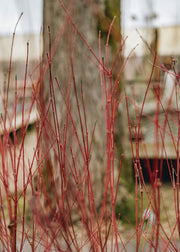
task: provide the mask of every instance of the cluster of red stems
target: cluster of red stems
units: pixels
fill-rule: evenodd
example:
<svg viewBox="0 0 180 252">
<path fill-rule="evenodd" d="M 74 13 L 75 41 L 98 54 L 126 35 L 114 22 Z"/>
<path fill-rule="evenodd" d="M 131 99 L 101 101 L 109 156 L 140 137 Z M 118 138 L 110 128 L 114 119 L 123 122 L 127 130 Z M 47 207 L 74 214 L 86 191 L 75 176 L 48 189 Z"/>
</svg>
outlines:
<svg viewBox="0 0 180 252">
<path fill-rule="evenodd" d="M 21 94 L 23 98 L 22 109 L 22 138 L 19 144 L 16 129 L 16 112 L 20 97 L 17 94 L 17 78 L 15 78 L 14 107 L 13 119 L 8 112 L 8 98 L 10 83 L 13 47 L 15 31 L 13 35 L 6 93 L 1 94 L 4 108 L 4 116 L 0 123 L 3 130 L 3 136 L 0 140 L 0 156 L 1 161 L 0 176 L 0 227 L 1 233 L 0 237 L 1 251 L 23 251 L 27 245 L 31 247 L 32 251 L 126 251 L 129 243 L 134 243 L 135 250 L 144 249 L 146 244 L 156 251 L 162 244 L 164 251 L 178 251 L 175 234 L 177 230 L 180 237 L 179 190 L 179 158 L 177 158 L 177 181 L 171 178 L 174 196 L 176 223 L 170 227 L 168 216 L 166 216 L 170 232 L 166 232 L 161 222 L 160 213 L 167 210 L 161 204 L 161 179 L 157 176 L 152 180 L 152 170 L 148 169 L 152 190 L 149 194 L 143 178 L 138 155 L 138 141 L 141 130 L 141 120 L 143 113 L 143 108 L 150 85 L 157 60 L 155 54 L 151 73 L 142 105 L 141 112 L 137 114 L 138 123 L 135 130 L 136 146 L 136 156 L 132 145 L 132 153 L 135 178 L 134 188 L 135 186 L 136 225 L 132 234 L 126 241 L 119 230 L 121 212 L 116 218 L 115 209 L 123 161 L 123 154 L 121 160 L 117 175 L 115 177 L 115 167 L 114 162 L 115 158 L 114 125 L 115 115 L 120 102 L 124 99 L 126 104 L 130 139 L 131 144 L 133 143 L 132 136 L 132 128 L 129 115 L 128 105 L 130 100 L 124 91 L 118 98 L 118 85 L 123 70 L 133 50 L 124 61 L 115 80 L 111 79 L 114 66 L 125 44 L 125 39 L 122 43 L 110 68 L 108 64 L 108 44 L 113 22 L 109 29 L 106 46 L 106 58 L 102 61 L 101 52 L 101 39 L 99 35 L 99 55 L 97 56 L 82 35 L 64 6 L 60 1 L 69 21 L 88 48 L 100 73 L 103 106 L 106 131 L 106 174 L 104 195 L 100 210 L 97 209 L 94 193 L 96 187 L 93 183 L 90 167 L 90 158 L 95 127 L 91 136 L 87 124 L 86 111 L 82 85 L 81 88 L 81 98 L 78 97 L 73 68 L 73 57 L 71 61 L 71 80 L 68 85 L 68 95 L 64 95 L 60 84 L 57 79 L 51 80 L 51 59 L 55 53 L 56 45 L 50 49 L 47 61 L 41 68 L 40 76 L 37 83 L 32 83 L 32 99 L 28 114 L 25 110 L 25 101 L 28 70 L 28 57 L 29 45 L 27 45 L 27 56 L 24 80 L 24 86 Z M 26 160 L 24 150 L 24 144 L 29 122 L 30 114 L 35 104 L 38 114 L 36 126 L 37 130 L 37 140 L 32 160 Z M 44 112 L 37 90 L 42 89 L 41 83 L 44 75 L 48 70 L 50 75 L 50 94 L 51 98 Z M 59 125 L 54 89 L 54 85 L 57 85 L 66 108 L 66 115 L 62 130 Z M 67 147 L 67 137 L 70 124 L 81 154 L 82 161 L 81 168 L 77 162 L 73 152 L 73 144 Z M 151 233 L 148 232 L 150 224 L 144 230 L 145 216 L 143 206 L 144 193 L 148 198 L 147 211 L 151 208 L 156 219 L 151 225 Z M 76 100 L 80 131 L 76 127 L 70 107 L 70 88 L 73 88 Z M 53 197 L 49 195 L 43 171 L 44 161 L 46 161 Z M 179 157 L 179 143 L 180 127 L 176 141 L 177 157 Z M 21 169 L 23 189 L 19 189 L 19 175 Z M 30 211 L 31 221 L 26 223 L 26 210 Z M 158 116 L 153 124 L 159 131 Z M 53 174 L 55 169 L 58 174 L 58 185 Z M 49 112 L 52 108 L 53 121 L 49 120 Z M 154 169 L 158 172 L 160 168 L 157 161 Z M 10 137 L 10 128 L 13 135 L 13 143 Z M 49 205 L 47 214 L 44 204 Z M 165 112 L 166 118 L 168 124 L 168 112 Z M 9 120 L 12 127 L 7 127 Z M 80 102 L 84 109 L 80 110 Z M 173 167 L 169 167 L 171 175 Z M 53 156 L 53 162 L 48 160 Z M 108 199 L 110 194 L 110 203 Z"/>
</svg>

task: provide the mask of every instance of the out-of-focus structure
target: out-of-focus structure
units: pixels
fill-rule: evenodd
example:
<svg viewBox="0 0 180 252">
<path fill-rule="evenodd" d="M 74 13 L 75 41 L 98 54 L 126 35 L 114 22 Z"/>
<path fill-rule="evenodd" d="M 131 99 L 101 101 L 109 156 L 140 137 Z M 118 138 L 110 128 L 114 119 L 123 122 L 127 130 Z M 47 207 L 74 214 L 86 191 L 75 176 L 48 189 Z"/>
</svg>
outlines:
<svg viewBox="0 0 180 252">
<path fill-rule="evenodd" d="M 35 106 L 31 109 L 30 118 L 28 119 L 31 103 L 32 105 L 32 84 L 35 84 L 39 75 L 39 70 L 34 69 L 37 66 L 42 53 L 42 41 L 40 33 L 40 28 L 42 20 L 42 9 L 40 8 L 42 4 L 42 0 L 34 1 L 27 1 L 25 5 L 22 1 L 16 2 L 12 0 L 1 5 L 1 22 L 6 11 L 6 23 L 3 22 L 3 26 L 0 25 L 0 66 L 1 64 L 0 73 L 0 104 L 1 124 L 4 117 L 5 107 L 5 100 L 7 97 L 7 88 L 9 89 L 8 96 L 8 115 L 6 123 L 6 127 L 10 132 L 13 128 L 15 123 L 15 118 L 14 114 L 15 110 L 15 80 L 17 76 L 17 92 L 18 102 L 16 110 L 16 129 L 21 128 L 22 122 L 23 91 L 25 79 L 26 59 L 28 58 L 28 62 L 27 73 L 24 112 L 24 120 L 29 119 L 28 120 L 30 124 L 36 123 L 37 115 Z M 10 63 L 10 57 L 13 35 L 13 31 L 15 34 L 12 52 L 12 57 L 9 83 L 8 83 Z M 15 27 L 21 12 L 24 12 L 15 30 Z M 0 124 L 0 134 L 3 134 L 3 126 Z M 27 55 L 27 43 L 29 44 L 28 49 L 28 57 Z M 33 7 L 37 7 L 36 11 Z"/>
<path fill-rule="evenodd" d="M 179 95 L 179 80 L 176 76 L 180 69 L 180 48 L 179 44 L 180 38 L 180 19 L 178 13 L 179 2 L 175 0 L 170 3 L 169 1 L 156 1 L 148 0 L 146 1 L 123 1 L 123 13 L 122 18 L 124 33 L 124 37 L 128 36 L 124 53 L 126 58 L 133 47 L 135 49 L 128 61 L 125 71 L 126 91 L 129 98 L 129 102 L 131 125 L 136 127 L 132 130 L 133 138 L 133 142 L 135 157 L 137 154 L 146 167 L 147 157 L 152 163 L 154 159 L 168 160 L 177 164 L 177 155 L 178 123 L 180 102 Z M 143 109 L 141 122 L 138 126 L 138 119 L 141 113 L 141 109 L 147 88 L 148 90 Z M 148 86 L 155 54 L 157 55 L 153 75 L 148 89 Z M 136 145 L 138 141 L 139 151 L 140 152 L 136 153 Z M 131 156 L 131 150 L 129 149 L 126 154 Z M 140 132 L 136 129 L 140 126 Z"/>
<path fill-rule="evenodd" d="M 40 46 L 40 39 L 39 35 L 17 35 L 15 38 L 12 61 L 11 76 L 9 86 L 8 111 L 9 116 L 14 114 L 15 98 L 15 79 L 17 75 L 17 90 L 18 102 L 16 112 L 16 129 L 20 128 L 22 123 L 22 115 L 23 93 L 25 77 L 25 73 L 27 54 L 27 41 L 29 44 L 28 62 L 27 79 L 25 97 L 25 108 L 24 106 L 25 114 L 25 121 L 26 121 L 32 101 L 32 85 L 36 83 L 38 76 L 39 72 L 35 68 L 38 64 L 41 49 Z M 2 36 L 0 39 L 0 49 L 1 47 L 0 56 L 0 62 L 1 66 L 0 75 L 0 80 L 1 84 L 0 89 L 1 89 L 0 96 L 0 108 L 1 118 L 4 118 L 4 107 L 3 100 L 7 94 L 6 95 L 6 91 L 8 84 L 8 75 L 10 63 L 10 53 L 12 38 L 12 36 Z M 29 124 L 35 123 L 37 116 L 35 106 L 34 106 L 30 114 Z M 13 130 L 14 124 L 13 118 L 11 122 L 7 122 L 6 126 L 11 132 L 11 127 Z M 0 127 L 0 134 L 3 134 L 3 131 Z"/>
</svg>

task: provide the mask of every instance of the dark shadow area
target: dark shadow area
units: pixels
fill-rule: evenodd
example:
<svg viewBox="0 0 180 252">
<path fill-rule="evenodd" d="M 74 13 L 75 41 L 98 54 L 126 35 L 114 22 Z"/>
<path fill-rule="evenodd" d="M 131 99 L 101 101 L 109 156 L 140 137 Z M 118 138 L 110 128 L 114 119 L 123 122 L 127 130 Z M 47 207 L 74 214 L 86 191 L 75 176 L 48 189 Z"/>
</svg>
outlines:
<svg viewBox="0 0 180 252">
<path fill-rule="evenodd" d="M 163 159 L 158 160 L 154 159 L 140 159 L 140 164 L 142 168 L 142 171 L 145 182 L 150 182 L 150 178 L 149 171 L 151 171 L 152 177 L 154 180 L 155 174 L 156 166 L 158 166 L 158 177 L 161 177 L 162 182 L 168 183 L 171 182 L 171 177 L 172 179 L 174 175 L 175 182 L 177 178 L 177 159 L 167 159 L 169 160 Z M 134 168 L 133 170 L 133 175 L 134 173 Z"/>
</svg>

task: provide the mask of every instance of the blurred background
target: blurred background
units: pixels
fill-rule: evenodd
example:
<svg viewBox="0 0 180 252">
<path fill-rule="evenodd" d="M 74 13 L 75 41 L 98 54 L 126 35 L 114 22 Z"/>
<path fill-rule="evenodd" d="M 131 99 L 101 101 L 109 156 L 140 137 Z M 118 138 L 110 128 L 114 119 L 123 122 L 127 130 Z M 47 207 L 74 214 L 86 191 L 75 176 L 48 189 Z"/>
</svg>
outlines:
<svg viewBox="0 0 180 252">
<path fill-rule="evenodd" d="M 99 1 L 85 0 L 78 0 L 77 5 L 79 10 L 83 7 L 90 17 L 87 21 L 92 30 L 81 27 L 79 27 L 80 31 L 84 29 L 85 37 L 96 52 L 98 52 L 98 36 L 94 37 L 91 33 L 94 27 L 107 33 L 109 26 L 109 22 L 101 22 L 103 18 L 106 20 L 112 20 L 113 16 L 116 16 L 116 34 L 118 28 L 121 37 L 114 37 L 117 50 L 120 41 L 127 37 L 121 56 L 121 60 L 127 57 L 132 49 L 135 48 L 128 61 L 123 73 L 121 80 L 121 84 L 131 98 L 142 104 L 143 95 L 146 89 L 152 66 L 154 51 L 158 56 L 157 65 L 171 68 L 172 59 L 175 59 L 175 70 L 178 74 L 180 67 L 180 46 L 179 42 L 180 38 L 180 14 L 179 16 L 180 2 L 177 0 L 157 0 L 119 0 L 113 1 L 103 0 Z M 34 68 L 42 57 L 45 46 L 43 42 L 47 40 L 44 34 L 45 25 L 52 25 L 52 38 L 54 29 L 53 22 L 47 20 L 53 20 L 57 16 L 52 11 L 47 19 L 48 13 L 48 0 L 1 0 L 0 17 L 0 81 L 2 90 L 6 89 L 12 37 L 16 23 L 22 11 L 23 15 L 17 27 L 13 52 L 13 61 L 11 73 L 11 88 L 13 92 L 15 75 L 17 74 L 18 78 L 18 86 L 21 88 L 23 84 L 26 58 L 27 52 L 27 41 L 30 45 L 29 50 L 29 73 L 33 72 L 32 78 L 34 82 L 38 77 L 40 72 L 34 70 Z M 153 107 L 148 113 L 153 117 L 155 114 L 155 108 L 153 104 L 156 99 L 156 90 L 160 89 L 159 84 L 163 83 L 165 71 L 156 69 L 153 76 L 152 83 L 147 98 L 147 107 Z M 142 126 L 144 137 L 147 143 L 147 147 L 150 158 L 154 159 L 154 133 L 153 126 L 145 116 L 142 120 Z M 167 138 L 167 152 L 169 158 L 176 159 L 176 154 L 172 146 L 172 142 Z M 136 123 L 135 113 L 132 105 L 131 115 L 132 123 Z M 78 23 L 82 12 L 77 11 L 73 14 Z M 127 157 L 132 157 L 127 145 L 123 151 L 127 154 Z M 91 15 L 95 15 L 98 25 L 94 25 L 91 19 Z M 127 142 L 129 141 L 127 129 L 124 129 L 123 135 L 126 135 Z M 145 154 L 140 146 L 142 159 L 145 158 Z M 62 20 L 58 19 L 59 25 L 62 25 Z M 62 9 L 57 0 L 58 9 Z M 64 1 L 67 8 L 69 1 Z M 115 45 L 111 43 L 112 48 L 112 52 Z M 121 115 L 121 106 L 118 111 Z M 109 58 L 113 57 L 114 53 L 112 53 Z M 91 10 L 87 11 L 90 5 Z M 176 129 L 174 129 L 175 134 L 177 134 Z M 31 89 L 31 83 L 28 88 Z M 103 26 L 107 26 L 105 30 Z M 27 95 L 27 99 L 31 92 Z M 93 98 L 96 95 L 92 94 Z M 124 122 L 127 119 L 123 118 Z M 176 114 L 174 119 L 176 121 Z"/>
<path fill-rule="evenodd" d="M 163 165 L 163 180 L 169 180 L 167 161 L 171 162 L 172 166 L 176 169 L 177 159 L 177 153 L 172 140 L 172 135 L 176 140 L 178 135 L 177 107 L 169 111 L 170 118 L 169 122 L 173 135 L 165 134 L 166 154 L 163 145 L 159 146 L 159 152 L 156 148 L 159 137 L 155 134 L 154 119 L 156 115 L 156 108 L 157 96 L 159 95 L 168 102 L 169 97 L 163 96 L 171 93 L 171 87 L 180 80 L 172 78 L 167 78 L 167 71 L 171 71 L 177 75 L 180 69 L 180 0 L 174 0 L 84 0 L 78 0 L 74 1 L 64 0 L 65 7 L 69 10 L 80 31 L 94 51 L 99 56 L 98 33 L 101 29 L 102 47 L 102 57 L 105 57 L 105 45 L 109 27 L 114 15 L 116 18 L 109 43 L 109 60 L 111 64 L 123 40 L 127 37 L 124 47 L 114 69 L 113 81 L 115 79 L 125 59 L 129 57 L 128 61 L 119 81 L 120 85 L 119 94 L 125 90 L 129 98 L 129 109 L 132 128 L 137 125 L 137 113 L 141 107 L 151 72 L 155 53 L 157 56 L 156 65 L 160 67 L 155 69 L 147 97 L 142 118 L 141 127 L 144 139 L 139 138 L 139 156 L 145 178 L 148 182 L 147 166 L 153 167 L 155 163 L 162 161 Z M 74 52 L 74 68 L 77 84 L 78 95 L 80 92 L 80 83 L 83 82 L 84 96 L 90 134 L 96 122 L 91 161 L 92 173 L 92 180 L 96 182 L 98 189 L 95 196 L 98 203 L 102 201 L 106 162 L 104 155 L 106 148 L 106 133 L 102 103 L 100 82 L 99 71 L 89 58 L 90 53 L 69 22 L 68 24 L 64 23 L 65 15 L 58 0 L 0 0 L 1 5 L 0 12 L 0 88 L 1 92 L 0 105 L 0 112 L 3 117 L 3 95 L 6 91 L 11 47 L 13 33 L 18 19 L 23 11 L 22 16 L 16 30 L 12 58 L 12 62 L 8 109 L 13 114 L 15 76 L 17 75 L 18 83 L 18 89 L 21 93 L 24 83 L 24 78 L 27 54 L 27 42 L 29 42 L 29 57 L 26 99 L 27 109 L 31 103 L 32 91 L 32 83 L 38 82 L 39 74 L 39 68 L 35 69 L 41 59 L 47 56 L 49 42 L 47 26 L 51 27 L 52 43 L 64 32 L 63 37 L 53 59 L 52 65 L 53 75 L 57 77 L 60 83 L 67 83 L 71 70 L 69 59 Z M 131 140 L 135 149 L 135 135 L 130 139 L 128 130 L 125 104 L 121 103 L 116 116 L 115 131 L 115 142 L 116 146 L 115 165 L 118 171 L 121 155 L 125 155 L 122 173 L 120 197 L 118 194 L 117 214 L 122 211 L 121 207 L 124 207 L 124 214 L 127 215 L 127 209 L 125 203 L 121 204 L 122 199 L 130 198 L 127 191 L 132 191 L 133 183 L 133 176 L 132 151 L 129 146 Z M 49 78 L 45 78 L 43 82 L 45 87 L 44 98 L 47 103 L 49 98 Z M 62 100 L 55 90 L 58 112 L 63 118 Z M 32 149 L 27 151 L 28 158 L 33 149 L 32 147 L 37 139 L 31 135 L 26 145 Z M 158 116 L 163 126 L 164 120 L 164 113 Z M 32 117 L 31 124 L 35 125 L 37 117 Z M 130 214 L 134 212 L 127 203 Z M 17 112 L 21 116 L 21 105 Z M 127 188 L 122 193 L 122 186 Z M 21 117 L 18 128 L 21 128 Z M 74 106 L 72 98 L 72 111 Z M 34 107 L 32 114 L 36 112 Z M 134 202 L 134 197 L 130 199 Z"/>
</svg>

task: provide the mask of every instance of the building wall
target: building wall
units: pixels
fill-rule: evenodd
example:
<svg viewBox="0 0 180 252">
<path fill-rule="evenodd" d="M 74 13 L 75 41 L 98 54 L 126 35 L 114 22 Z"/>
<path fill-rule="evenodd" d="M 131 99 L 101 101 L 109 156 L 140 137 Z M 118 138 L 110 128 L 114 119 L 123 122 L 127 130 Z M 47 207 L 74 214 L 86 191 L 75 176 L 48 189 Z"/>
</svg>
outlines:
<svg viewBox="0 0 180 252">
<path fill-rule="evenodd" d="M 151 45 L 153 38 L 153 32 L 154 28 L 146 28 L 142 29 L 130 29 L 124 30 L 124 37 L 128 36 L 125 46 L 125 50 L 124 51 L 126 57 L 135 46 L 136 48 L 134 54 L 137 56 L 144 56 L 145 54 L 149 54 L 149 51 L 142 39 L 143 38 L 149 45 Z M 180 47 L 179 43 L 180 39 L 180 26 L 175 26 L 171 27 L 164 27 L 158 28 L 158 54 L 161 56 L 167 55 L 172 56 L 180 55 Z M 141 34 L 142 38 L 140 37 Z"/>
<path fill-rule="evenodd" d="M 30 35 L 15 35 L 15 38 L 13 48 L 12 60 L 11 71 L 10 86 L 8 106 L 10 111 L 13 110 L 14 98 L 14 94 L 15 76 L 17 76 L 17 83 L 18 87 L 23 86 L 25 73 L 27 54 L 27 41 L 29 44 L 28 63 L 27 84 L 30 88 L 32 85 L 31 81 L 36 81 L 39 75 L 39 71 L 34 71 L 31 77 L 33 79 L 31 80 L 29 76 L 38 64 L 42 53 L 42 43 L 41 36 L 36 34 Z M 8 83 L 8 74 L 9 70 L 10 56 L 12 40 L 12 36 L 1 36 L 0 39 L 0 112 L 3 116 L 4 110 L 2 100 L 4 91 L 6 91 Z"/>
</svg>

